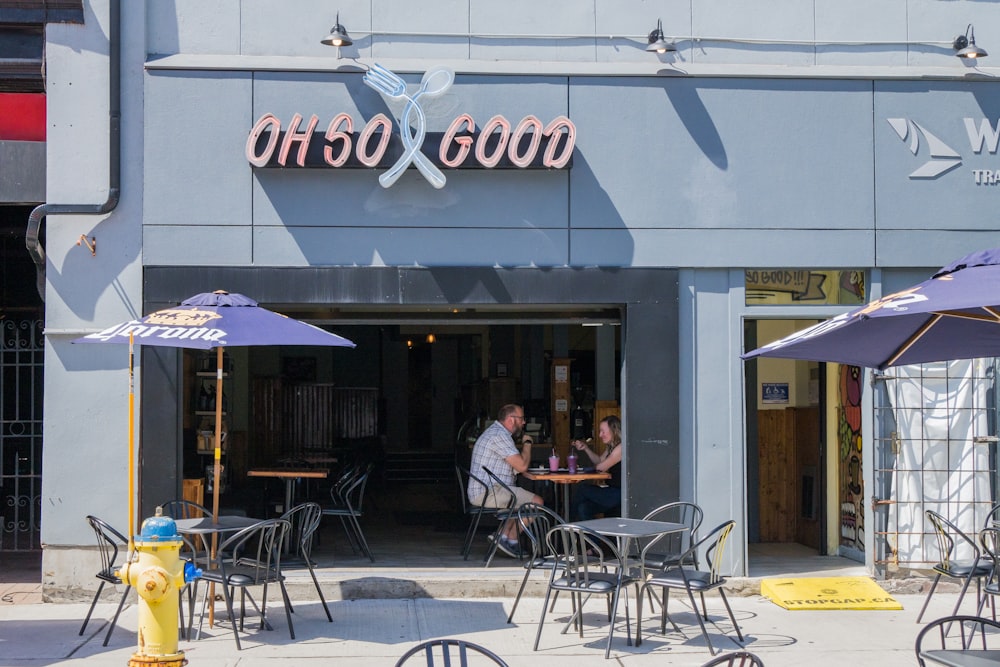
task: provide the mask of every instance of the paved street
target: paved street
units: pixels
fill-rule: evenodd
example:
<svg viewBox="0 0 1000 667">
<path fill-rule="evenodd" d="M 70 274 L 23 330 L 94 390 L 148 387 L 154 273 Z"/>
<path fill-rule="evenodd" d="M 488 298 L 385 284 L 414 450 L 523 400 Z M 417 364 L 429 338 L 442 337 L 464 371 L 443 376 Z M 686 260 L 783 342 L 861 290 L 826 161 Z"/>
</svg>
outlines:
<svg viewBox="0 0 1000 667">
<path fill-rule="evenodd" d="M 361 666 L 392 666 L 403 652 L 418 641 L 438 637 L 461 637 L 489 647 L 513 665 L 701 665 L 710 658 L 691 612 L 677 600 L 672 600 L 671 609 L 684 634 L 659 635 L 653 615 L 646 606 L 645 640 L 640 647 L 626 646 L 624 616 L 619 620 L 609 662 L 603 658 L 607 627 L 603 600 L 589 602 L 584 637 L 558 633 L 568 616 L 569 600 L 560 600 L 543 631 L 538 652 L 532 650 L 542 599 L 523 599 L 513 626 L 505 624 L 510 600 L 492 598 L 444 599 L 340 600 L 330 603 L 335 622 L 327 622 L 318 602 L 298 602 L 294 618 L 297 640 L 290 641 L 278 595 L 269 614 L 275 631 L 259 632 L 254 622 L 241 637 L 245 648 L 237 653 L 229 625 L 215 627 L 203 640 L 180 642 L 191 667 L 254 667 L 274 664 L 319 665 L 335 660 Z M 731 602 L 746 639 L 746 647 L 761 656 L 768 667 L 843 665 L 911 666 L 915 664 L 913 645 L 919 626 L 914 621 L 924 597 L 919 595 L 895 595 L 904 606 L 904 611 L 787 611 L 758 596 L 732 597 Z M 127 607 L 108 647 L 100 646 L 115 605 L 100 604 L 84 638 L 77 635 L 87 604 L 7 604 L 0 604 L 0 664 L 9 667 L 30 667 L 65 663 L 99 667 L 124 666 L 136 647 L 136 608 Z M 709 597 L 710 632 L 716 645 L 730 651 L 737 647 L 719 597 Z M 955 594 L 937 594 L 926 618 L 946 615 L 954 604 Z M 972 613 L 974 604 L 969 599 L 962 609 Z"/>
</svg>

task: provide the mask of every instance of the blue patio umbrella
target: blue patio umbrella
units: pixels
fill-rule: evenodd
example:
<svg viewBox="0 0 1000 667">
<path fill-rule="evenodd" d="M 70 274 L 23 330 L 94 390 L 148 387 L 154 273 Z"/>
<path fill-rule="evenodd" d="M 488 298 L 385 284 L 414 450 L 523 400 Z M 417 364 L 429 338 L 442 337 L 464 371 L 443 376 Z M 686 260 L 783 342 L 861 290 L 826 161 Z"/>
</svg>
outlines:
<svg viewBox="0 0 1000 667">
<path fill-rule="evenodd" d="M 223 348 L 231 346 L 261 346 L 278 345 L 355 347 L 354 343 L 347 339 L 304 322 L 299 321 L 261 307 L 252 299 L 240 294 L 218 291 L 196 295 L 175 306 L 153 312 L 140 319 L 124 322 L 72 341 L 76 343 L 130 344 L 129 363 L 130 384 L 129 393 L 129 531 L 130 540 L 134 527 L 132 509 L 134 494 L 132 487 L 134 475 L 133 466 L 134 434 L 133 343 L 166 347 L 217 350 L 217 379 L 216 396 L 222 397 L 223 369 Z M 213 501 L 213 515 L 217 517 L 219 508 L 219 478 L 221 474 L 221 444 L 222 400 L 216 400 Z"/>
<path fill-rule="evenodd" d="M 741 358 L 770 357 L 832 362 L 882 369 L 891 366 L 949 360 L 1000 356 L 1000 247 L 970 254 L 941 269 L 926 281 L 887 296 L 744 354 Z"/>
</svg>

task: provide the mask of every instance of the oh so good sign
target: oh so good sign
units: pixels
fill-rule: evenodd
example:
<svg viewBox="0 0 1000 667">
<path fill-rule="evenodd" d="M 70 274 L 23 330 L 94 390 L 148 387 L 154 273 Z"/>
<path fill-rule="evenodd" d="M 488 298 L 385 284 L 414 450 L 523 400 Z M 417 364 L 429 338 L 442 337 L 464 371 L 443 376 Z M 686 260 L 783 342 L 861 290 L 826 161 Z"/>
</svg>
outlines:
<svg viewBox="0 0 1000 667">
<path fill-rule="evenodd" d="M 258 119 L 247 138 L 245 153 L 248 163 L 259 168 L 305 167 L 310 168 L 388 168 L 406 151 L 391 119 L 379 113 L 356 132 L 353 119 L 346 113 L 337 114 L 328 124 L 324 133 L 316 131 L 320 119 L 313 114 L 303 128 L 303 117 L 297 112 L 285 128 L 277 117 L 267 112 Z M 454 169 L 482 168 L 559 169 L 571 167 L 576 135 L 575 125 L 566 116 L 558 116 L 547 124 L 529 114 L 514 127 L 501 115 L 495 115 L 478 128 L 471 115 L 463 114 L 453 120 L 445 132 L 427 132 L 422 145 L 437 151 L 425 151 L 428 158 L 439 167 Z"/>
</svg>

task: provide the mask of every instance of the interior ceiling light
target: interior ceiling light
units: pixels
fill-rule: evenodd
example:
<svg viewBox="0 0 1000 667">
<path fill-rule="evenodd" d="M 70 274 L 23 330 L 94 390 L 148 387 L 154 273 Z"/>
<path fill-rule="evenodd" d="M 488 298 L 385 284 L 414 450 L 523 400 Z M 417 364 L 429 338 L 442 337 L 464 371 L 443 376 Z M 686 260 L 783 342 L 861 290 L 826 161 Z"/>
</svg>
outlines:
<svg viewBox="0 0 1000 667">
<path fill-rule="evenodd" d="M 339 47 L 352 45 L 353 41 L 348 34 L 346 29 L 339 21 L 339 10 L 336 16 L 336 21 L 328 36 L 320 41 L 326 45 Z"/>
<path fill-rule="evenodd" d="M 976 45 L 973 26 L 969 23 L 964 35 L 960 35 L 956 37 L 953 43 L 953 47 L 956 51 L 956 56 L 965 59 L 974 59 L 986 57 L 989 54 L 984 50 Z"/>
<path fill-rule="evenodd" d="M 656 28 L 648 34 L 648 45 L 645 50 L 649 52 L 663 53 L 676 51 L 676 46 L 672 43 L 665 41 L 662 29 L 662 24 L 660 19 L 658 19 Z"/>
</svg>

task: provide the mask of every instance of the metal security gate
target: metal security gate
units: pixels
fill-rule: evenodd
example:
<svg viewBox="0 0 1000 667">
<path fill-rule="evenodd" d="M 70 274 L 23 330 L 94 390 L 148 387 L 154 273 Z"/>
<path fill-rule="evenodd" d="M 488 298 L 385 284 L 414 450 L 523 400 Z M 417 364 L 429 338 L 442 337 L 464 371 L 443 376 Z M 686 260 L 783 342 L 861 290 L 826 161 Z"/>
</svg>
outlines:
<svg viewBox="0 0 1000 667">
<path fill-rule="evenodd" d="M 940 558 L 932 530 L 923 513 L 933 508 L 970 535 L 977 533 L 998 497 L 997 457 L 997 359 L 957 361 L 889 369 L 873 375 L 875 417 L 874 488 L 871 507 L 874 513 L 876 570 L 885 577 L 902 576 L 907 569 L 929 570 Z"/>
<path fill-rule="evenodd" d="M 40 549 L 43 376 L 43 324 L 41 320 L 0 320 L 0 520 L 0 551 L 17 551 Z"/>
</svg>

